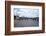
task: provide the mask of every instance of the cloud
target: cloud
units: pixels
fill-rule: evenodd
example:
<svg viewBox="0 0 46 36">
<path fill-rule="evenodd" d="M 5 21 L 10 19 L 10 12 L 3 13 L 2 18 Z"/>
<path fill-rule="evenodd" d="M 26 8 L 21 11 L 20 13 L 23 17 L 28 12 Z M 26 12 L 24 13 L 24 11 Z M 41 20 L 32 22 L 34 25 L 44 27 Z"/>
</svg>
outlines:
<svg viewBox="0 0 46 36">
<path fill-rule="evenodd" d="M 18 14 L 21 18 L 22 16 L 27 17 L 38 17 L 39 15 L 39 9 L 35 9 L 27 8 L 15 8 L 14 11 L 14 15 L 17 15 Z"/>
</svg>

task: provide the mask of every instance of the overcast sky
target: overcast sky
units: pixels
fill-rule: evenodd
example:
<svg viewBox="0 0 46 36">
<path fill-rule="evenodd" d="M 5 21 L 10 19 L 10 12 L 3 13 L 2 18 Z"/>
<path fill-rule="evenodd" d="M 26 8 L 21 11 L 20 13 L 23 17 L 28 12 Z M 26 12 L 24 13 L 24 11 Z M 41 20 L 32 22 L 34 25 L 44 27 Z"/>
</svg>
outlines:
<svg viewBox="0 0 46 36">
<path fill-rule="evenodd" d="M 39 9 L 35 9 L 27 8 L 14 8 L 14 15 L 19 15 L 19 17 L 31 17 L 29 18 L 34 17 L 39 17 Z"/>
</svg>

